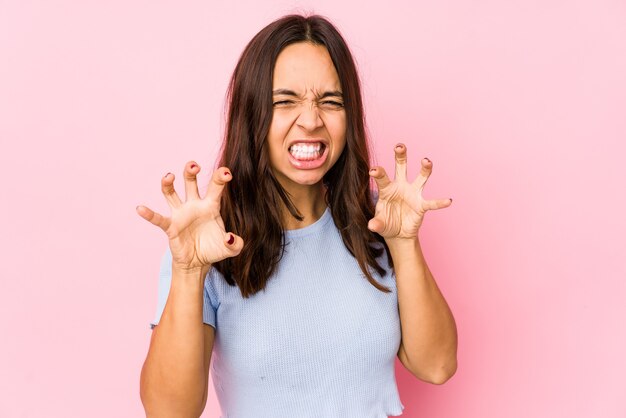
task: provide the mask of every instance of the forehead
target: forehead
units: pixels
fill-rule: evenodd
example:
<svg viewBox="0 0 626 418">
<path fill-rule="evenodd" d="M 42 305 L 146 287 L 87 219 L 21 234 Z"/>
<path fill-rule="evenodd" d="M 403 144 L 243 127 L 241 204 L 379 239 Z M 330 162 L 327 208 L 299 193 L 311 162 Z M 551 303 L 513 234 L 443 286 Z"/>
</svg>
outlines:
<svg viewBox="0 0 626 418">
<path fill-rule="evenodd" d="M 274 70 L 273 81 L 273 89 L 289 89 L 301 94 L 305 94 L 310 91 L 317 92 L 321 92 L 329 90 L 340 90 L 340 84 L 337 72 L 330 56 L 327 50 L 324 46 L 314 44 L 307 42 L 300 42 L 288 46 L 281 51 L 277 59 Z"/>
</svg>

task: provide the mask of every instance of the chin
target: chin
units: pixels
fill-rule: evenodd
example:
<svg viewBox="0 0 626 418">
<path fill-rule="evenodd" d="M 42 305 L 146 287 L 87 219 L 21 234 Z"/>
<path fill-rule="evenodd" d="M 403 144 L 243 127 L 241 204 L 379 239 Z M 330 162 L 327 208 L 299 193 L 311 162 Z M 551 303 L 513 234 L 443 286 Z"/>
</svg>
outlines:
<svg viewBox="0 0 626 418">
<path fill-rule="evenodd" d="M 313 186 L 318 184 L 322 182 L 323 178 L 323 174 L 318 174 L 314 175 L 298 175 L 288 178 L 293 184 L 303 186 Z"/>
<path fill-rule="evenodd" d="M 294 180 L 294 183 L 305 186 L 312 186 L 317 184 L 321 182 L 322 180 L 322 178 L 321 177 L 317 177 L 313 179 L 306 179 L 298 180 Z"/>
</svg>

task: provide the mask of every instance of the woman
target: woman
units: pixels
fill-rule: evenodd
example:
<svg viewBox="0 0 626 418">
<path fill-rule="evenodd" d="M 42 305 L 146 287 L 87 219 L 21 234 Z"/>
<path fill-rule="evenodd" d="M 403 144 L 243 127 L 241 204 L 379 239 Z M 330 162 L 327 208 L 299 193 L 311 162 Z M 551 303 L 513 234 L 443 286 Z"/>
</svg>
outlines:
<svg viewBox="0 0 626 418">
<path fill-rule="evenodd" d="M 166 232 L 170 248 L 162 266 L 161 298 L 167 301 L 153 330 L 149 351 L 141 375 L 141 397 L 148 417 L 198 417 L 206 404 L 210 360 L 217 394 L 225 417 L 384 417 L 402 414 L 394 373 L 395 355 L 418 379 L 441 384 L 455 372 L 457 339 L 454 319 L 423 258 L 417 235 L 425 211 L 450 206 L 451 199 L 425 201 L 420 194 L 433 166 L 424 158 L 420 175 L 412 184 L 406 181 L 406 148 L 401 143 L 395 147 L 396 175 L 392 182 L 381 166 L 370 169 L 358 75 L 351 54 L 339 32 L 322 17 L 286 16 L 267 26 L 252 39 L 239 60 L 230 84 L 228 121 L 219 168 L 213 174 L 205 197 L 199 197 L 196 177 L 201 167 L 190 161 L 184 169 L 186 199 L 183 203 L 173 188 L 174 175 L 168 173 L 160 183 L 172 211 L 170 219 L 139 205 L 138 214 Z M 372 176 L 380 193 L 375 208 L 369 187 Z"/>
</svg>

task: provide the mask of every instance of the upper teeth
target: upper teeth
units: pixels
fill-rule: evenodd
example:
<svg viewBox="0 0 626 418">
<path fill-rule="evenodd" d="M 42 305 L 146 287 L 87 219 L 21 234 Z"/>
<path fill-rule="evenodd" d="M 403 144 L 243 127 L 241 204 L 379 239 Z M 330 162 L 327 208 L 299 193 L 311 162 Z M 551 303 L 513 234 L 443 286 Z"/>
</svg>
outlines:
<svg viewBox="0 0 626 418">
<path fill-rule="evenodd" d="M 318 152 L 321 148 L 321 143 L 307 144 L 302 144 L 304 143 L 300 144 L 295 144 L 290 147 L 290 151 L 293 153 L 309 153 Z"/>
</svg>

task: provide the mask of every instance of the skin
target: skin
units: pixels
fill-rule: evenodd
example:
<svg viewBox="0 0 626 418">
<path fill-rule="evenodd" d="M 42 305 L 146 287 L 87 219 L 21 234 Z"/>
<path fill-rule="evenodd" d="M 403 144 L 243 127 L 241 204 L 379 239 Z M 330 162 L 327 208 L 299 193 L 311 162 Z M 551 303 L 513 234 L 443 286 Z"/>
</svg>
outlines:
<svg viewBox="0 0 626 418">
<path fill-rule="evenodd" d="M 243 247 L 243 239 L 225 230 L 220 213 L 220 195 L 232 176 L 228 167 L 221 167 L 214 172 L 205 196 L 200 198 L 197 182 L 200 166 L 191 160 L 183 170 L 186 199 L 182 201 L 173 187 L 174 175 L 169 173 L 161 179 L 162 192 L 171 209 L 171 215 L 166 217 L 144 206 L 137 206 L 137 213 L 144 219 L 163 230 L 168 238 L 172 257 L 172 282 L 169 296 L 158 326 L 153 330 L 148 353 L 141 373 L 140 394 L 148 417 L 197 417 L 201 415 L 207 400 L 209 367 L 215 336 L 214 328 L 203 323 L 202 312 L 204 279 L 213 262 L 238 255 Z M 285 229 L 297 229 L 308 225 L 320 218 L 326 208 L 322 179 L 344 150 L 346 118 L 340 96 L 322 97 L 327 92 L 341 92 L 338 76 L 326 49 L 309 43 L 298 43 L 285 48 L 277 59 L 272 89 L 283 91 L 273 96 L 274 112 L 268 138 L 268 147 L 272 168 L 281 185 L 291 194 L 294 204 L 305 217 L 301 223 L 285 213 L 283 225 Z M 406 178 L 406 147 L 400 143 L 395 149 L 396 175 L 394 180 L 390 180 L 382 167 L 373 167 L 370 172 L 380 191 L 374 219 L 370 220 L 368 227 L 383 236 L 389 247 L 395 265 L 402 336 L 398 357 L 403 365 L 418 378 L 433 383 L 443 383 L 453 375 L 456 369 L 457 334 L 453 317 L 424 259 L 419 242 L 418 233 L 426 211 L 448 207 L 452 199 L 426 200 L 422 195 L 424 186 L 432 171 L 432 163 L 424 158 L 418 178 L 409 184 Z M 303 138 L 323 138 L 329 146 L 327 161 L 320 167 L 302 171 L 290 164 L 287 155 L 290 141 Z"/>
<path fill-rule="evenodd" d="M 292 196 L 292 200 L 304 216 L 304 222 L 297 221 L 285 210 L 283 220 L 286 229 L 298 229 L 310 224 L 317 220 L 325 210 L 324 191 L 322 180 L 324 176 L 333 166 L 345 148 L 346 116 L 342 97 L 328 95 L 342 92 L 339 78 L 326 47 L 303 42 L 289 45 L 280 52 L 275 65 L 273 84 L 273 116 L 268 135 L 268 147 L 271 165 L 274 173 L 283 188 Z M 305 170 L 294 167 L 289 161 L 289 145 L 294 141 L 303 139 L 323 139 L 328 145 L 328 156 L 324 164 L 318 168 Z"/>
<path fill-rule="evenodd" d="M 137 206 L 137 213 L 146 220 L 162 229 L 167 235 L 172 255 L 172 278 L 169 296 L 158 326 L 153 330 L 147 356 L 142 369 L 140 381 L 140 395 L 147 417 L 197 417 L 201 415 L 207 401 L 209 367 L 216 329 L 203 323 L 202 314 L 204 279 L 212 263 L 239 254 L 243 246 L 243 239 L 224 230 L 224 224 L 219 211 L 221 194 L 226 183 L 233 178 L 227 167 L 222 167 L 214 172 L 205 196 L 200 199 L 196 178 L 201 168 L 192 160 L 184 168 L 186 201 L 182 202 L 173 186 L 175 176 L 169 172 L 161 180 L 162 191 L 171 209 L 171 217 L 165 217 L 144 206 Z"/>
<path fill-rule="evenodd" d="M 390 180 L 383 167 L 375 167 L 370 170 L 370 176 L 374 178 L 379 190 L 379 199 L 376 206 L 374 218 L 368 224 L 369 229 L 382 235 L 389 247 L 395 268 L 402 338 L 398 354 L 399 359 L 406 369 L 419 379 L 436 384 L 444 384 L 457 370 L 457 333 L 454 318 L 427 265 L 419 242 L 418 233 L 426 211 L 445 208 L 451 205 L 453 199 L 425 200 L 422 194 L 425 185 L 432 172 L 433 163 L 427 158 L 422 159 L 420 173 L 413 182 L 407 182 L 407 150 L 405 144 L 397 144 L 395 148 L 395 180 Z"/>
</svg>

